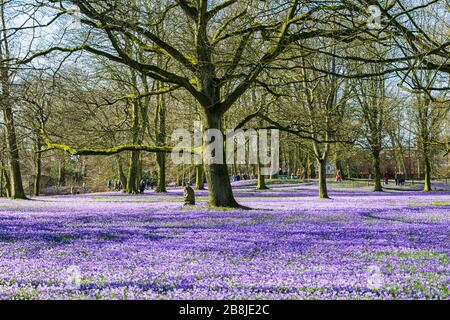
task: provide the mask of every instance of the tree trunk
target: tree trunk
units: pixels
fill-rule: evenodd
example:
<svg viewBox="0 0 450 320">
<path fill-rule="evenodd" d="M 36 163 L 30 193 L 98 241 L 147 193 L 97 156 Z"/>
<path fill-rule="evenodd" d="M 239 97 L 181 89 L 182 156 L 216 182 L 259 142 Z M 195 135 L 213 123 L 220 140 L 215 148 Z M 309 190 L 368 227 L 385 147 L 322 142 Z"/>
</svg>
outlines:
<svg viewBox="0 0 450 320">
<path fill-rule="evenodd" d="M 3 187 L 4 184 L 3 181 L 4 170 L 3 167 L 0 170 L 0 197 L 3 197 L 4 196 Z"/>
<path fill-rule="evenodd" d="M 42 167 L 42 157 L 40 152 L 36 152 L 34 158 L 35 156 L 34 163 L 34 175 L 33 192 L 34 196 L 39 196 L 40 194 L 41 181 Z M 39 140 L 39 138 L 37 138 L 36 146 L 36 150 L 34 151 L 40 151 L 41 149 L 41 144 Z"/>
<path fill-rule="evenodd" d="M 389 131 L 389 135 L 393 149 L 394 158 L 396 165 L 396 172 L 400 172 L 400 171 L 404 170 L 403 155 L 401 150 L 400 149 L 401 147 L 397 145 L 397 141 L 394 135 L 394 133 L 390 132 Z"/>
<path fill-rule="evenodd" d="M 3 29 L 0 42 L 0 60 L 1 94 L 0 105 L 3 110 L 7 148 L 9 154 L 10 166 L 10 195 L 12 199 L 26 199 L 25 191 L 24 191 L 21 174 L 19 151 L 16 134 L 13 111 L 13 104 L 11 98 L 11 64 L 12 66 L 9 45 L 9 38 L 7 34 L 7 29 L 5 15 L 4 1 L 1 2 L 1 25 Z"/>
<path fill-rule="evenodd" d="M 205 164 L 204 167 L 208 184 L 209 198 L 209 205 L 213 207 L 240 207 L 234 198 L 233 194 L 226 164 Z"/>
<path fill-rule="evenodd" d="M 315 179 L 316 177 L 316 173 L 315 169 L 314 162 L 311 158 L 310 154 L 308 154 L 307 163 L 308 161 L 307 170 L 307 179 Z"/>
<path fill-rule="evenodd" d="M 184 172 L 182 167 L 180 171 L 179 169 L 177 174 L 176 185 L 178 186 L 182 186 L 184 182 Z"/>
<path fill-rule="evenodd" d="M 424 153 L 424 192 L 429 192 L 432 190 L 431 183 L 431 167 L 428 154 L 425 151 Z"/>
<path fill-rule="evenodd" d="M 261 173 L 261 169 L 262 169 L 260 164 L 258 164 L 257 167 L 257 174 L 258 180 L 256 189 L 259 190 L 265 190 L 269 189 L 266 184 L 265 181 L 265 176 Z"/>
<path fill-rule="evenodd" d="M 346 174 L 345 174 L 343 169 L 342 160 L 340 160 L 337 153 L 335 153 L 334 160 L 334 164 L 336 175 L 339 170 L 342 181 L 343 179 L 344 181 L 347 177 Z"/>
<path fill-rule="evenodd" d="M 81 160 L 81 170 L 80 175 L 81 173 L 81 179 L 83 179 L 87 177 L 87 166 L 84 160 L 82 158 Z"/>
<path fill-rule="evenodd" d="M 157 185 L 156 192 L 163 193 L 167 192 L 166 187 L 166 154 L 162 153 L 157 153 L 156 155 L 158 167 L 158 181 Z"/>
<path fill-rule="evenodd" d="M 204 184 L 204 178 L 203 167 L 202 165 L 198 165 L 197 167 L 196 165 L 196 190 L 203 190 L 205 189 Z"/>
<path fill-rule="evenodd" d="M 119 179 L 121 183 L 123 188 L 125 189 L 127 186 L 127 179 L 123 171 L 123 167 L 122 160 L 119 156 L 117 157 L 118 173 Z"/>
<path fill-rule="evenodd" d="M 374 189 L 375 192 L 382 192 L 383 190 L 381 181 L 382 177 L 382 175 L 380 167 L 380 151 L 378 150 L 373 150 L 372 155 L 372 161 L 374 173 L 374 180 L 375 184 Z"/>
<path fill-rule="evenodd" d="M 139 151 L 135 151 L 131 153 L 129 168 L 127 183 L 126 192 L 132 194 L 137 194 L 138 192 L 138 183 L 137 179 L 138 173 L 138 165 L 140 152 Z"/>
<path fill-rule="evenodd" d="M 319 161 L 318 159 L 319 171 L 319 197 L 322 199 L 327 199 L 329 198 L 327 190 L 326 171 L 326 159 L 320 159 Z"/>
<path fill-rule="evenodd" d="M 13 199 L 26 199 L 25 192 L 23 188 L 23 184 L 21 174 L 20 164 L 19 153 L 17 149 L 16 139 L 14 133 L 14 138 L 10 138 L 8 144 L 10 149 L 12 149 L 10 152 L 10 178 L 11 176 L 10 183 L 10 188 L 11 192 L 10 197 Z"/>
<path fill-rule="evenodd" d="M 59 162 L 58 175 L 58 186 L 61 187 L 65 185 L 66 184 L 65 171 L 65 161 L 61 161 Z"/>
<path fill-rule="evenodd" d="M 346 164 L 347 171 L 347 175 L 348 179 L 350 179 L 351 181 L 352 177 L 352 173 L 350 167 L 350 161 L 348 160 Z"/>
<path fill-rule="evenodd" d="M 208 164 L 204 163 L 204 170 L 208 184 L 209 204 L 212 207 L 239 207 L 239 205 L 234 198 L 227 166 L 225 159 L 220 163 Z M 213 110 L 206 114 L 205 129 L 217 129 L 221 131 L 221 117 Z M 223 152 L 225 158 L 225 151 L 224 153 Z"/>
<path fill-rule="evenodd" d="M 132 194 L 137 194 L 139 181 L 138 180 L 138 171 L 140 155 L 140 151 L 132 151 L 131 154 L 129 166 L 128 176 L 127 183 L 126 192 Z M 140 144 L 140 125 L 139 115 L 141 110 L 141 106 L 139 101 L 134 101 L 132 111 L 132 126 L 131 131 L 133 144 Z M 132 71 L 132 78 L 134 82 L 136 79 L 136 75 Z"/>
<path fill-rule="evenodd" d="M 417 180 L 419 180 L 421 175 L 421 165 L 419 156 L 417 156 Z"/>
<path fill-rule="evenodd" d="M 143 178 L 143 162 L 142 155 L 141 153 L 138 161 L 137 172 L 137 187 L 139 191 L 140 182 Z"/>
<path fill-rule="evenodd" d="M 257 176 L 258 180 L 256 189 L 259 190 L 265 190 L 269 189 L 266 184 L 265 181 L 265 177 L 262 173 L 262 168 L 261 161 L 259 151 L 258 153 L 257 156 Z M 257 140 L 258 145 L 258 152 L 259 150 L 260 141 L 260 137 L 258 133 L 257 134 L 258 142 Z M 259 127 L 263 127 L 264 123 L 261 120 L 258 124 Z"/>
<path fill-rule="evenodd" d="M 164 95 L 158 96 L 157 108 L 155 116 L 155 133 L 157 146 L 164 146 L 166 143 L 166 108 L 165 99 Z M 157 161 L 158 169 L 158 179 L 157 183 L 156 192 L 163 193 L 167 192 L 166 187 L 166 154 L 162 153 L 157 153 L 156 157 Z M 161 86 L 161 85 L 158 81 L 157 86 L 158 90 Z"/>
<path fill-rule="evenodd" d="M 6 195 L 7 197 L 11 197 L 11 185 L 9 177 L 6 170 L 3 172 L 5 180 L 5 185 Z"/>
<path fill-rule="evenodd" d="M 13 114 L 11 104 L 10 105 L 9 89 L 6 88 L 5 85 L 9 86 L 6 81 L 2 81 L 3 89 L 2 95 L 3 113 L 6 124 L 5 127 L 7 145 L 10 159 L 10 197 L 13 199 L 26 199 L 25 192 L 23 188 L 23 184 L 21 175 L 20 160 L 15 128 Z"/>
</svg>

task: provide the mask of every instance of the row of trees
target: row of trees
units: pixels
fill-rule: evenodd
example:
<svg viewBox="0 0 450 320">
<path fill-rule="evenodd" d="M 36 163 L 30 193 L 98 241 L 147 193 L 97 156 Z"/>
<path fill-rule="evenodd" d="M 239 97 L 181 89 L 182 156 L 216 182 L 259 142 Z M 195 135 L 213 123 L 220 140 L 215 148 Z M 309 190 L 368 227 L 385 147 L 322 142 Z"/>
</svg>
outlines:
<svg viewBox="0 0 450 320">
<path fill-rule="evenodd" d="M 155 153 L 158 172 L 158 191 L 165 192 L 168 165 L 166 153 L 174 150 L 169 138 L 172 128 L 192 128 L 193 121 L 200 120 L 204 129 L 224 130 L 235 127 L 277 128 L 284 132 L 283 140 L 291 142 L 292 148 L 300 148 L 303 158 L 318 163 L 320 197 L 327 198 L 326 166 L 332 156 L 338 168 L 342 155 L 357 149 L 367 150 L 373 162 L 375 190 L 381 191 L 380 155 L 385 145 L 400 150 L 404 147 L 404 134 L 413 132 L 422 155 L 425 178 L 425 191 L 430 190 L 433 155 L 447 151 L 449 115 L 448 93 L 450 65 L 447 37 L 449 25 L 442 15 L 445 5 L 442 1 L 365 1 L 349 0 L 325 4 L 321 1 L 206 1 L 144 1 L 118 0 L 76 1 L 2 1 L 1 5 L 2 14 L 1 61 L 3 124 L 2 180 L 12 198 L 25 198 L 21 178 L 21 150 L 32 150 L 35 184 L 34 193 L 39 194 L 42 155 L 61 150 L 75 156 L 95 155 L 108 156 L 127 192 L 136 193 L 146 153 Z M 208 183 L 209 201 L 212 206 L 239 206 L 233 196 L 227 164 L 206 164 L 196 167 L 198 188 L 202 188 L 204 174 Z M 378 17 L 370 17 L 368 6 L 376 6 L 380 11 L 379 29 L 368 28 L 367 22 Z M 259 174 L 258 188 L 265 188 L 264 177 Z M 127 158 L 129 162 L 126 169 L 123 160 Z"/>
</svg>

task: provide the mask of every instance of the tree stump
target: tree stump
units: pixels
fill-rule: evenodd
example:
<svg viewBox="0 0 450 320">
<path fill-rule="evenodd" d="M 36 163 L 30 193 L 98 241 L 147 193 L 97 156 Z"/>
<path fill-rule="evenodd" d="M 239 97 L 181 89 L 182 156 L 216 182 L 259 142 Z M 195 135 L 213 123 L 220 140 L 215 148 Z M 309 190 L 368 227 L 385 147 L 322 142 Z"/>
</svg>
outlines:
<svg viewBox="0 0 450 320">
<path fill-rule="evenodd" d="M 184 205 L 186 206 L 191 205 L 195 205 L 195 193 L 193 189 L 188 185 L 187 184 L 184 188 Z"/>
</svg>

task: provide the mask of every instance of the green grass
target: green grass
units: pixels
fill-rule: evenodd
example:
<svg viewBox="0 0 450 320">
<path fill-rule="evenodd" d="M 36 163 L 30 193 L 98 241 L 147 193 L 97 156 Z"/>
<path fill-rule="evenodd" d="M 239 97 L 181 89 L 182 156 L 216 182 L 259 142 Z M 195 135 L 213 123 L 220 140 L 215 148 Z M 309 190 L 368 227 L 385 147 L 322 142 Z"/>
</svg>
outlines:
<svg viewBox="0 0 450 320">
<path fill-rule="evenodd" d="M 253 225 L 254 225 L 266 222 L 272 220 L 272 218 L 271 216 L 267 214 L 264 214 L 256 218 L 251 220 L 248 224 Z"/>
<path fill-rule="evenodd" d="M 68 235 L 64 235 L 57 237 L 51 240 L 54 242 L 57 243 L 69 243 L 73 242 L 77 238 L 76 236 Z"/>
<path fill-rule="evenodd" d="M 299 179 L 268 179 L 270 180 L 266 180 L 266 184 L 279 184 L 288 183 L 299 184 L 304 183 L 304 181 Z M 256 187 L 256 184 L 255 185 Z"/>
<path fill-rule="evenodd" d="M 104 240 L 110 240 L 119 239 L 123 238 L 123 235 L 110 233 L 105 233 L 100 235 L 100 238 Z"/>
<path fill-rule="evenodd" d="M 446 254 L 429 250 L 416 250 L 418 251 L 412 253 L 392 252 L 378 252 L 376 255 L 379 257 L 386 257 L 390 256 L 394 257 L 398 257 L 402 259 L 413 259 L 417 260 L 428 259 L 436 259 L 441 263 L 447 263 L 449 262 L 449 258 Z M 408 234 L 409 237 L 413 236 L 413 234 L 409 233 Z"/>
<path fill-rule="evenodd" d="M 435 202 L 430 203 L 434 206 L 450 206 L 450 201 L 439 201 Z"/>
<path fill-rule="evenodd" d="M 408 203 L 408 206 L 418 207 L 422 206 L 426 206 L 430 205 L 435 206 L 450 206 L 450 201 L 435 201 L 433 202 L 412 202 Z"/>
</svg>

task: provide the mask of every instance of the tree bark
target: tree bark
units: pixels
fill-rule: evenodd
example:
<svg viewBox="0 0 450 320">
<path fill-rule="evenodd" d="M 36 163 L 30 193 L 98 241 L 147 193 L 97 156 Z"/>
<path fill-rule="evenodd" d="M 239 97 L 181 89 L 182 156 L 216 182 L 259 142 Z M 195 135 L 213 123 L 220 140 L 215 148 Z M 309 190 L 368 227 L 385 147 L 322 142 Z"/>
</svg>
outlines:
<svg viewBox="0 0 450 320">
<path fill-rule="evenodd" d="M 140 151 L 133 151 L 130 158 L 128 176 L 127 183 L 126 192 L 132 194 L 137 194 L 139 181 L 138 180 L 138 170 L 140 155 Z M 131 131 L 133 144 L 140 144 L 140 137 L 139 115 L 141 110 L 141 106 L 139 101 L 134 101 L 132 111 L 132 127 Z M 132 78 L 134 82 L 136 80 L 136 76 L 134 72 L 132 72 Z"/>
<path fill-rule="evenodd" d="M 138 192 L 138 183 L 137 179 L 138 173 L 138 164 L 139 160 L 140 152 L 136 151 L 131 153 L 127 183 L 126 192 L 132 194 L 137 194 Z"/>
<path fill-rule="evenodd" d="M 429 192 L 432 190 L 431 183 L 431 167 L 429 158 L 428 154 L 429 153 L 424 151 L 424 187 L 423 191 L 425 192 Z"/>
<path fill-rule="evenodd" d="M 117 159 L 118 172 L 118 176 L 123 188 L 125 189 L 127 186 L 127 178 L 123 171 L 123 167 L 122 160 L 119 156 L 115 159 Z"/>
<path fill-rule="evenodd" d="M 430 155 L 429 142 L 433 140 L 431 134 L 433 127 L 433 123 L 430 124 L 430 118 L 434 118 L 430 115 L 432 115 L 431 102 L 427 96 L 424 100 L 419 97 L 418 105 L 419 109 L 418 111 L 419 129 L 419 140 L 421 144 L 423 154 L 424 176 L 424 187 L 423 191 L 428 192 L 432 190 L 431 185 L 431 172 Z"/>
<path fill-rule="evenodd" d="M 26 199 L 25 192 L 23 188 L 23 184 L 21 174 L 20 159 L 17 141 L 13 114 L 10 97 L 8 80 L 3 79 L 6 75 L 2 74 L 2 88 L 3 86 L 2 97 L 3 113 L 6 124 L 5 123 L 6 131 L 5 129 L 7 145 L 10 161 L 10 197 L 13 199 Z"/>
<path fill-rule="evenodd" d="M 198 165 L 197 167 L 196 165 L 196 190 L 203 190 L 205 189 L 204 184 L 204 176 L 203 167 L 202 165 Z"/>
<path fill-rule="evenodd" d="M 208 184 L 209 204 L 212 207 L 239 207 L 239 205 L 234 198 L 227 166 L 224 158 L 222 163 L 216 163 L 212 164 L 204 163 L 204 170 Z M 206 110 L 205 129 L 219 129 L 222 133 L 221 122 L 222 116 L 213 110 L 209 112 Z M 225 158 L 225 151 L 224 156 Z"/>
<path fill-rule="evenodd" d="M 10 185 L 11 191 L 10 197 L 13 199 L 26 199 L 25 190 L 24 192 L 21 174 L 20 161 L 18 147 L 16 140 L 16 136 L 14 126 L 14 125 L 10 123 L 6 126 L 10 128 L 7 129 L 8 135 L 8 146 L 10 157 L 10 173 L 11 181 L 10 179 L 11 187 Z M 12 112 L 11 115 L 12 118 Z"/>
<path fill-rule="evenodd" d="M 233 194 L 226 164 L 205 164 L 204 166 L 207 180 L 208 184 L 209 196 L 209 205 L 213 207 L 240 207 L 234 198 Z"/>
<path fill-rule="evenodd" d="M 319 171 L 319 197 L 322 199 L 327 199 L 329 198 L 327 189 L 326 170 L 326 159 L 320 159 L 319 161 L 318 159 Z"/>
<path fill-rule="evenodd" d="M 265 190 L 269 189 L 266 184 L 265 181 L 265 177 L 262 173 L 262 168 L 259 150 L 260 142 L 260 138 L 259 133 L 257 133 L 257 137 L 258 139 L 257 143 L 258 147 L 257 162 L 257 176 L 258 180 L 256 189 L 259 190 Z M 259 127 L 263 127 L 264 124 L 263 121 L 261 121 L 258 123 Z"/>
<path fill-rule="evenodd" d="M 4 171 L 3 166 L 0 170 L 0 197 L 3 197 L 4 196 L 3 187 L 4 183 L 3 182 L 4 180 L 3 179 Z"/>
<path fill-rule="evenodd" d="M 158 181 L 157 183 L 156 192 L 163 193 L 167 192 L 166 187 L 166 154 L 162 153 L 157 153 L 156 158 L 157 158 L 158 170 Z"/>
<path fill-rule="evenodd" d="M 373 150 L 372 155 L 372 161 L 374 173 L 374 184 L 375 182 L 374 191 L 377 192 L 382 192 L 383 190 L 381 181 L 382 177 L 382 175 L 380 167 L 380 150 Z"/>
<path fill-rule="evenodd" d="M 11 197 L 11 185 L 9 177 L 6 170 L 2 173 L 4 174 L 5 182 L 5 187 L 6 195 L 7 197 Z"/>
<path fill-rule="evenodd" d="M 155 116 L 155 125 L 156 133 L 155 131 L 156 141 L 156 145 L 161 146 L 165 145 L 166 141 L 166 108 L 164 95 L 159 95 L 157 101 L 157 108 Z M 157 161 L 158 169 L 158 179 L 157 183 L 156 192 L 161 193 L 167 192 L 166 187 L 166 154 L 162 153 L 157 153 L 156 157 Z M 158 90 L 161 86 L 158 81 L 157 86 Z"/>
<path fill-rule="evenodd" d="M 256 189 L 259 190 L 265 190 L 269 189 L 266 184 L 265 181 L 265 176 L 261 173 L 261 169 L 262 169 L 260 164 L 258 162 L 257 169 L 258 180 Z"/>
<path fill-rule="evenodd" d="M 2 34 L 2 39 L 0 43 L 0 56 L 1 93 L 1 98 L 0 103 L 2 107 L 5 125 L 6 140 L 10 163 L 10 197 L 13 199 L 26 199 L 25 191 L 24 191 L 21 173 L 19 150 L 16 135 L 15 123 L 12 106 L 11 95 L 11 70 L 9 65 L 10 61 L 9 43 L 8 42 L 9 37 L 7 36 L 5 18 L 4 5 L 2 2 L 1 7 L 1 24 L 3 29 Z"/>
<path fill-rule="evenodd" d="M 59 161 L 58 174 L 58 186 L 61 187 L 65 185 L 66 184 L 66 180 L 65 175 L 66 177 L 65 170 L 65 161 L 61 160 L 63 161 Z"/>
<path fill-rule="evenodd" d="M 314 160 L 312 160 L 310 154 L 308 154 L 308 158 L 307 158 L 308 163 L 307 168 L 307 179 L 315 179 L 316 177 L 316 173 L 314 164 Z"/>
<path fill-rule="evenodd" d="M 37 152 L 41 150 L 41 145 L 39 137 L 37 137 L 36 146 L 36 150 L 34 157 L 34 175 L 33 192 L 34 196 L 39 196 L 40 194 L 41 185 L 42 165 L 42 156 L 41 152 Z"/>
<path fill-rule="evenodd" d="M 180 171 L 179 169 L 177 174 L 176 185 L 178 186 L 183 186 L 184 180 L 184 172 L 182 167 Z"/>
<path fill-rule="evenodd" d="M 342 160 L 340 159 L 339 158 L 337 153 L 335 153 L 334 158 L 334 165 L 336 173 L 339 171 L 342 180 L 346 180 L 347 177 L 343 169 Z"/>
</svg>

